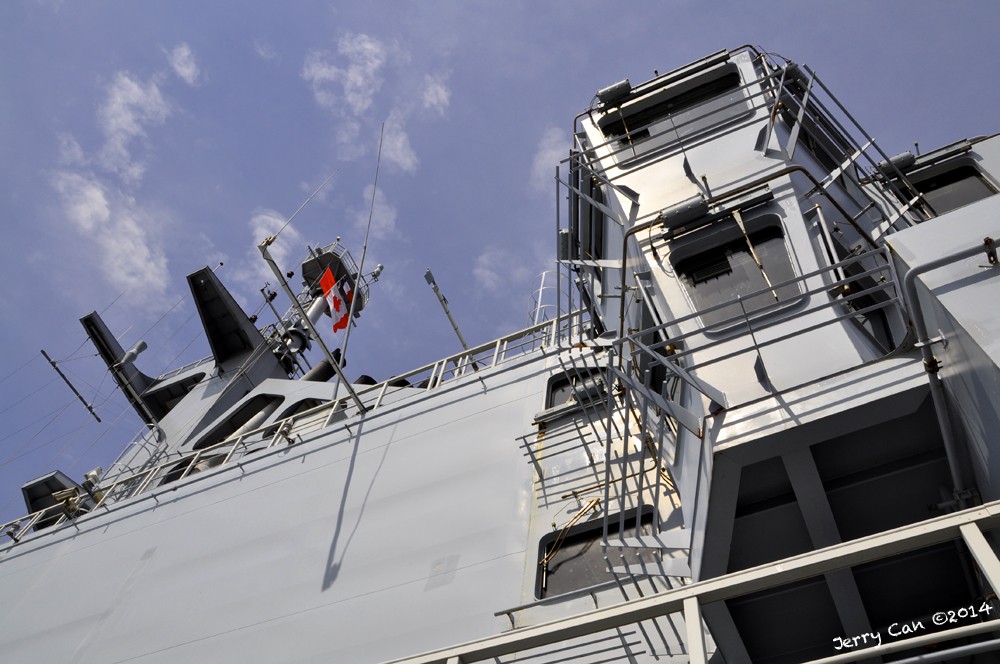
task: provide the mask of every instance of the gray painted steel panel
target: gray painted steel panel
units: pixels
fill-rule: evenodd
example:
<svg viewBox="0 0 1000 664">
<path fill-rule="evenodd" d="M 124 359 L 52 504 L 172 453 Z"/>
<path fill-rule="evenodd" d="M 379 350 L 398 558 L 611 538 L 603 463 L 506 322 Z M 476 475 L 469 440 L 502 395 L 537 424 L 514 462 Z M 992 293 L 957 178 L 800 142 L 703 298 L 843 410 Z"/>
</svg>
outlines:
<svg viewBox="0 0 1000 664">
<path fill-rule="evenodd" d="M 919 309 L 949 345 L 935 344 L 950 410 L 959 422 L 958 457 L 908 320 L 921 313 L 900 294 L 908 272 L 954 250 L 1000 235 L 1000 199 L 993 195 L 935 217 L 908 180 L 911 168 L 918 188 L 956 158 L 983 170 L 978 193 L 999 188 L 1000 139 L 968 141 L 889 166 L 865 133 L 809 69 L 744 49 L 721 53 L 639 86 L 619 85 L 579 118 L 567 192 L 570 203 L 559 279 L 577 286 L 586 314 L 563 310 L 551 321 L 405 374 L 407 385 L 376 384 L 333 404 L 333 385 L 285 379 L 271 351 L 281 334 L 257 336 L 218 282 L 212 288 L 229 305 L 205 316 L 220 357 L 154 380 L 162 420 L 98 482 L 59 493 L 49 511 L 6 525 L 0 560 L 0 654 L 12 661 L 381 661 L 398 658 L 455 663 L 466 653 L 517 653 L 538 662 L 703 662 L 713 653 L 730 661 L 785 662 L 834 654 L 834 639 L 976 600 L 991 590 L 965 571 L 963 551 L 947 541 L 964 538 L 988 580 L 1000 566 L 976 523 L 993 525 L 997 505 L 927 520 L 998 494 L 1000 463 L 995 454 L 1000 408 L 1000 346 L 996 270 L 979 257 L 953 263 L 918 277 Z M 573 553 L 604 564 L 544 587 L 553 555 Z M 255 347 L 227 341 L 235 318 Z M 977 481 L 957 486 L 967 456 Z M 59 524 L 32 533 L 44 516 Z M 767 250 L 753 244 L 765 229 Z M 986 627 L 949 633 L 966 637 Z"/>
</svg>

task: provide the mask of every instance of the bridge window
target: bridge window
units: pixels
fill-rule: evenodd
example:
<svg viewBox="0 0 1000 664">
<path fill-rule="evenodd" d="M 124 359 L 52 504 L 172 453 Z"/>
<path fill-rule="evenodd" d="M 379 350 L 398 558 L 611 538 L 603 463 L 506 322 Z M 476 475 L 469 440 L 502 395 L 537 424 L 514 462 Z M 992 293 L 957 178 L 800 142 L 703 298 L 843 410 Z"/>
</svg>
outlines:
<svg viewBox="0 0 1000 664">
<path fill-rule="evenodd" d="M 678 250 L 674 268 L 685 286 L 696 312 L 727 303 L 731 304 L 702 314 L 701 318 L 705 325 L 738 322 L 744 311 L 748 314 L 780 302 L 788 302 L 802 293 L 800 284 L 777 285 L 796 277 L 786 246 L 783 232 L 777 215 L 766 215 L 747 223 L 748 232 L 745 238 L 733 221 L 723 221 L 727 226 L 721 231 L 712 231 L 710 247 L 697 251 L 710 242 L 696 239 L 688 248 L 694 251 Z M 742 308 L 736 297 L 743 297 Z M 755 254 L 763 269 L 756 264 Z"/>
<path fill-rule="evenodd" d="M 621 147 L 635 146 L 635 155 L 684 139 L 745 114 L 750 107 L 741 86 L 741 80 L 736 64 L 728 63 L 697 77 L 676 84 L 650 94 L 617 109 L 610 110 L 599 125 L 605 137 L 616 140 Z M 627 154 L 634 155 L 631 149 Z"/>
<path fill-rule="evenodd" d="M 912 182 L 914 186 L 921 194 L 934 211 L 939 215 L 993 195 L 997 192 L 972 163 L 961 163 L 948 169 L 923 178 L 915 175 Z"/>
</svg>

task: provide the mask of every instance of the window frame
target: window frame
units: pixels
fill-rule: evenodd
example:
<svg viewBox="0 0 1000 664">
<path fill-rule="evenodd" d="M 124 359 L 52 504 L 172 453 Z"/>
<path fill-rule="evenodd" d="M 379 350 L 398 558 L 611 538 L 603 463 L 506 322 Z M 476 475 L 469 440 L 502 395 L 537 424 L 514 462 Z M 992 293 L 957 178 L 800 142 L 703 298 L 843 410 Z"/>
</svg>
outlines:
<svg viewBox="0 0 1000 664">
<path fill-rule="evenodd" d="M 688 78 L 650 92 L 637 99 L 607 110 L 595 124 L 607 141 L 614 146 L 618 165 L 624 166 L 695 138 L 716 129 L 753 115 L 755 110 L 749 96 L 740 66 L 735 60 L 728 60 Z M 718 109 L 712 104 L 720 99 L 725 100 Z M 736 79 L 729 83 L 719 84 L 727 79 Z M 669 110 L 672 104 L 678 105 L 677 109 Z"/>
<path fill-rule="evenodd" d="M 706 304 L 702 303 L 705 291 L 695 297 L 698 283 L 704 284 L 734 273 L 731 261 L 729 270 L 718 275 L 692 284 L 683 268 L 686 262 L 732 245 L 746 244 L 732 215 L 726 215 L 705 227 L 671 240 L 672 245 L 669 261 L 678 282 L 687 299 L 693 314 L 697 314 L 706 330 L 714 332 L 723 332 L 745 325 L 741 310 L 733 313 L 729 310 L 737 304 L 733 298 L 723 299 Z M 791 249 L 782 215 L 772 206 L 766 206 L 762 211 L 753 215 L 744 214 L 744 224 L 751 241 L 763 233 L 776 232 L 778 236 L 764 239 L 779 239 L 784 251 L 779 255 L 786 260 L 787 273 L 776 279 L 774 271 L 767 272 L 773 286 L 795 279 L 793 283 L 778 287 L 777 291 L 794 288 L 798 293 L 784 293 L 784 298 L 774 302 L 765 300 L 767 286 L 761 277 L 762 287 L 750 290 L 763 302 L 747 309 L 745 318 L 752 319 L 779 314 L 809 299 L 800 280 L 802 272 Z M 755 244 L 755 250 L 761 245 Z"/>
<path fill-rule="evenodd" d="M 545 560 L 552 545 L 561 540 L 560 549 L 580 544 L 580 540 L 586 538 L 587 543 L 600 547 L 600 560 L 604 559 L 604 530 L 605 518 L 594 518 L 574 525 L 564 530 L 556 530 L 545 535 L 539 540 L 534 590 L 534 597 L 539 600 L 565 595 L 585 589 L 615 583 L 615 574 L 605 568 L 606 579 L 596 579 L 589 583 L 587 578 L 574 587 L 552 592 L 548 591 L 548 582 L 552 574 Z M 637 522 L 642 529 L 649 528 L 649 535 L 657 528 L 656 509 L 648 505 L 642 509 L 637 520 L 636 509 L 627 510 L 624 516 L 624 528 L 626 532 L 630 531 L 635 532 Z M 623 513 L 619 512 L 607 517 L 609 537 L 618 535 Z M 642 549 L 646 556 L 659 556 L 659 549 Z M 642 557 L 642 553 L 635 555 Z"/>
<path fill-rule="evenodd" d="M 575 395 L 581 390 L 592 396 L 599 395 L 602 404 L 608 393 L 608 379 L 604 368 L 597 366 L 584 366 L 555 374 L 547 382 L 545 392 L 545 409 L 535 415 L 534 420 L 535 424 L 544 424 L 589 407 L 591 403 L 582 403 L 577 399 L 568 399 L 560 403 L 553 403 L 557 387 L 564 385 L 569 389 L 568 395 Z M 584 384 L 596 377 L 600 383 L 592 388 L 586 388 Z"/>
<path fill-rule="evenodd" d="M 975 160 L 968 156 L 964 155 L 926 166 L 909 172 L 905 174 L 910 183 L 921 195 L 926 203 L 934 212 L 935 216 L 940 216 L 1000 193 L 1000 189 L 987 175 Z M 940 190 L 961 180 L 955 180 L 926 191 L 921 186 L 927 183 L 964 170 L 972 171 L 972 177 L 988 191 L 986 195 L 963 202 L 959 205 L 947 207 L 947 209 L 939 210 L 934 201 L 934 197 L 928 198 L 928 194 Z M 966 180 L 971 178 L 960 178 Z"/>
</svg>

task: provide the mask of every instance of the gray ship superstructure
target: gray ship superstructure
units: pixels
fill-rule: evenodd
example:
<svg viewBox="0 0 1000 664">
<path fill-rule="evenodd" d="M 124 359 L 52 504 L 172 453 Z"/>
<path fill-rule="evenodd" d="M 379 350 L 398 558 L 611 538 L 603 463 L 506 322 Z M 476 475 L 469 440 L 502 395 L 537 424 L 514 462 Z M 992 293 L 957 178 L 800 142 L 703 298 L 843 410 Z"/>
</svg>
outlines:
<svg viewBox="0 0 1000 664">
<path fill-rule="evenodd" d="M 155 379 L 136 368 L 144 348 L 122 349 L 96 313 L 81 321 L 147 430 L 109 468 L 77 481 L 55 471 L 23 486 L 30 515 L 4 526 L 0 557 L 0 660 L 16 662 L 514 662 L 698 662 L 995 661 L 1000 660 L 1000 566 L 993 532 L 1000 520 L 1000 326 L 996 239 L 1000 226 L 1000 137 L 971 138 L 927 153 L 885 154 L 809 68 L 748 47 L 718 53 L 636 86 L 625 80 L 602 89 L 574 122 L 574 146 L 559 170 L 558 260 L 547 308 L 538 306 L 533 326 L 394 377 L 353 376 L 316 329 L 361 315 L 371 282 L 340 243 L 310 251 L 299 272 L 305 282 L 279 323 L 259 330 L 207 267 L 187 277 L 213 355 Z"/>
</svg>

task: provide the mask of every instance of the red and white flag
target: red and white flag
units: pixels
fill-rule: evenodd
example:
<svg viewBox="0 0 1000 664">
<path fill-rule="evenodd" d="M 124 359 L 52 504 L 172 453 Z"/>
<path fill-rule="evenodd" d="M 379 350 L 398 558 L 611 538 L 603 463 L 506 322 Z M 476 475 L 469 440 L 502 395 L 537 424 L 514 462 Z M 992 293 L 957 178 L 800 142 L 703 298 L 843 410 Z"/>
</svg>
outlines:
<svg viewBox="0 0 1000 664">
<path fill-rule="evenodd" d="M 329 266 L 322 275 L 320 282 L 324 297 L 328 302 L 330 314 L 333 319 L 333 332 L 346 328 L 349 322 L 349 308 L 354 292 L 348 287 L 346 275 L 338 284 Z"/>
</svg>

